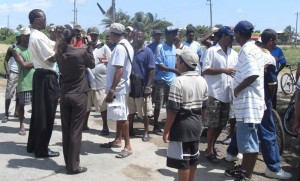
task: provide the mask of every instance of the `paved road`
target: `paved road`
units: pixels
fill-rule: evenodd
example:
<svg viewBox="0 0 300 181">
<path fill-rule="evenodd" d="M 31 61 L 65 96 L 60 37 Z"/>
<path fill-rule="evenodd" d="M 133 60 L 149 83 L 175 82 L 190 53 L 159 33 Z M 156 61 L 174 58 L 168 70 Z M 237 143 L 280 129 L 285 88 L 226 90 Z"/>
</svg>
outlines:
<svg viewBox="0 0 300 181">
<path fill-rule="evenodd" d="M 124 159 L 115 159 L 115 154 L 122 150 L 117 148 L 111 149 L 100 148 L 99 144 L 111 140 L 115 135 L 113 129 L 109 137 L 103 137 L 99 135 L 101 129 L 100 116 L 95 113 L 91 113 L 89 125 L 91 129 L 83 134 L 81 154 L 81 165 L 88 168 L 88 172 L 77 175 L 67 175 L 65 169 L 64 163 L 62 155 L 55 158 L 45 159 L 36 159 L 33 155 L 26 152 L 26 148 L 27 136 L 21 136 L 17 134 L 19 124 L 17 119 L 12 117 L 10 121 L 6 123 L 0 123 L 0 180 L 86 180 L 131 181 L 135 180 L 140 181 L 167 181 L 176 180 L 177 174 L 176 170 L 165 167 L 166 144 L 163 143 L 161 137 L 151 134 L 152 138 L 150 142 L 146 143 L 141 141 L 141 137 L 142 129 L 137 129 L 138 136 L 131 139 L 133 148 L 133 155 Z M 211 164 L 204 158 L 204 154 L 205 144 L 201 144 L 201 165 L 198 167 L 196 180 L 213 181 L 234 180 L 223 175 L 226 166 L 227 168 L 233 165 L 222 160 L 218 165 Z M 55 151 L 58 151 L 62 154 L 62 138 L 59 115 L 59 108 L 56 117 L 57 124 L 55 124 L 50 144 L 50 148 Z M 263 177 L 264 166 L 261 161 L 258 161 L 260 165 L 255 173 L 254 180 L 271 180 Z M 25 126 L 28 131 L 29 125 L 30 112 L 29 110 L 30 106 L 26 106 Z M 0 110 L 4 110 L 4 92 L 0 88 Z M 225 153 L 226 147 L 219 144 L 219 148 Z M 134 126 L 140 128 L 142 124 L 138 122 Z M 10 110 L 13 112 L 14 101 Z M 109 124 L 113 128 L 115 122 Z M 291 166 L 287 165 L 286 167 L 291 170 Z M 1 119 L 4 114 L 0 114 Z M 162 114 L 162 118 L 166 115 Z"/>
</svg>

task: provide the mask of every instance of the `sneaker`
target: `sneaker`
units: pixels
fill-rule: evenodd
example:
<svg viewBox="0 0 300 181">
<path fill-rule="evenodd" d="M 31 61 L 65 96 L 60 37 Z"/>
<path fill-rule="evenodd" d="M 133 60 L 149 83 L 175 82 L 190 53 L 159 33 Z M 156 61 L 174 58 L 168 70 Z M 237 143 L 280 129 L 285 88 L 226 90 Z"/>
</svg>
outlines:
<svg viewBox="0 0 300 181">
<path fill-rule="evenodd" d="M 227 155 L 225 158 L 226 161 L 231 162 L 235 161 L 242 160 L 243 156 L 241 153 L 239 153 L 235 156 L 228 154 Z"/>
<path fill-rule="evenodd" d="M 237 177 L 243 173 L 245 173 L 245 171 L 241 169 L 241 165 L 237 165 L 235 166 L 231 169 L 229 169 L 225 170 L 224 174 L 227 176 L 232 177 Z"/>
<path fill-rule="evenodd" d="M 283 169 L 279 169 L 281 170 L 277 172 L 272 172 L 270 169 L 266 168 L 265 173 L 266 176 L 271 178 L 284 179 L 288 179 L 292 178 L 292 174 L 284 171 Z"/>
<path fill-rule="evenodd" d="M 8 121 L 8 117 L 6 116 L 4 116 L 2 120 L 2 123 L 6 123 Z"/>
<path fill-rule="evenodd" d="M 153 131 L 154 134 L 161 136 L 163 135 L 163 133 L 159 128 L 155 128 Z"/>
<path fill-rule="evenodd" d="M 230 144 L 231 140 L 231 138 L 226 138 L 223 142 L 223 144 L 228 145 Z"/>
</svg>

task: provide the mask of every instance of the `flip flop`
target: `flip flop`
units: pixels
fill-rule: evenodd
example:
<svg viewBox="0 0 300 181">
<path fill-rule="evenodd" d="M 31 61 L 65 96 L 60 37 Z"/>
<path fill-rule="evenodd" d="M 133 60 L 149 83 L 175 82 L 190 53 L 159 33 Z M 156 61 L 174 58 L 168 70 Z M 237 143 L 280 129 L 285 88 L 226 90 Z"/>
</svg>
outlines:
<svg viewBox="0 0 300 181">
<path fill-rule="evenodd" d="M 20 131 L 18 133 L 19 135 L 24 136 L 26 135 L 26 130 L 24 129 L 20 129 Z"/>
<path fill-rule="evenodd" d="M 213 148 L 213 152 L 215 155 L 220 157 L 221 155 L 222 157 L 221 151 L 217 148 Z"/>
<path fill-rule="evenodd" d="M 100 147 L 105 148 L 119 148 L 123 146 L 121 145 L 115 145 L 114 142 L 107 142 L 109 143 L 100 144 Z"/>
<path fill-rule="evenodd" d="M 125 150 L 123 150 L 114 157 L 116 158 L 125 158 L 131 155 L 133 153 Z"/>
</svg>

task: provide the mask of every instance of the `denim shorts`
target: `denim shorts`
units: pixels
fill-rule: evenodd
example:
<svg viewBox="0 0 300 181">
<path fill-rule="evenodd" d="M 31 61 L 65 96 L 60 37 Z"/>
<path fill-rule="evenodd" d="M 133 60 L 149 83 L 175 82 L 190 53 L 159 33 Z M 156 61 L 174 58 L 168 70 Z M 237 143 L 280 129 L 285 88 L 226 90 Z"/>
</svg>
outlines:
<svg viewBox="0 0 300 181">
<path fill-rule="evenodd" d="M 236 124 L 236 132 L 237 142 L 239 153 L 258 153 L 259 151 L 259 145 L 257 132 L 258 124 L 250 123 L 245 123 L 242 121 L 237 121 Z"/>
</svg>

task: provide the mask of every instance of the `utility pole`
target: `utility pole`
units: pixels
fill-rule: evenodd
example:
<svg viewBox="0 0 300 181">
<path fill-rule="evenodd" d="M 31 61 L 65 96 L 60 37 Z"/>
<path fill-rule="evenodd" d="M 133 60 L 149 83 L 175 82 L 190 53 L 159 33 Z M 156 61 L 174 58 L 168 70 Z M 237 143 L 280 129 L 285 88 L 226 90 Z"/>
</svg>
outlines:
<svg viewBox="0 0 300 181">
<path fill-rule="evenodd" d="M 210 3 L 208 4 L 210 7 L 210 28 L 212 28 L 212 5 L 211 0 L 206 0 Z"/>
<path fill-rule="evenodd" d="M 74 8 L 73 10 L 74 14 L 74 18 L 73 25 L 74 27 L 77 23 L 77 13 L 78 11 L 76 7 L 76 0 L 74 0 Z"/>
<path fill-rule="evenodd" d="M 9 23 L 9 14 L 7 17 L 7 28 L 9 29 L 10 28 Z"/>
<path fill-rule="evenodd" d="M 295 46 L 297 46 L 298 36 L 297 30 L 298 24 L 298 17 L 299 13 L 297 11 L 296 16 L 296 30 L 295 37 L 296 35 L 295 40 Z"/>
<path fill-rule="evenodd" d="M 112 0 L 112 23 L 116 22 L 115 21 L 116 15 L 115 3 L 115 0 Z"/>
</svg>

